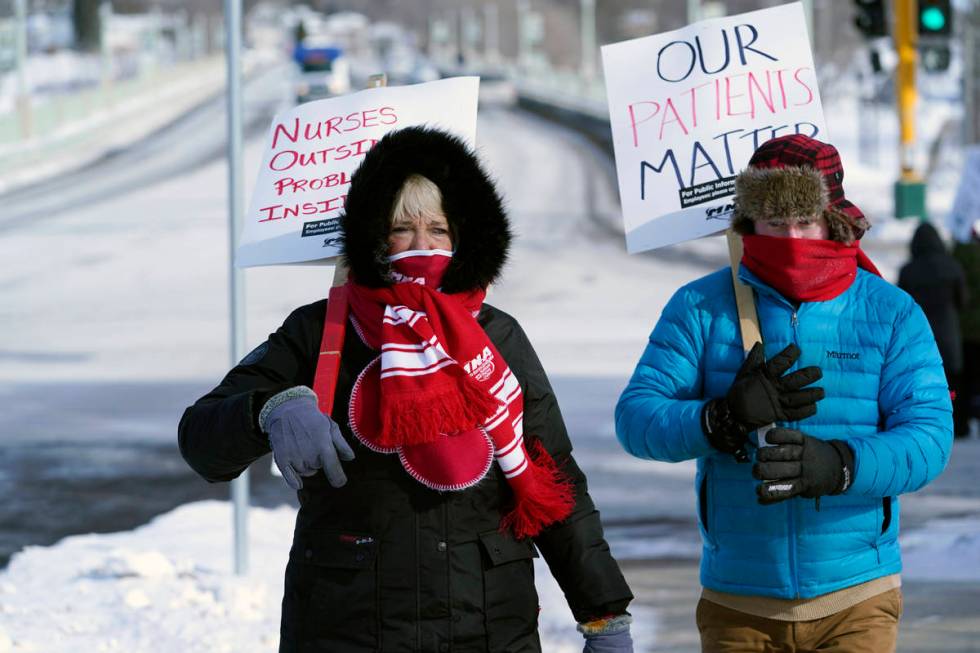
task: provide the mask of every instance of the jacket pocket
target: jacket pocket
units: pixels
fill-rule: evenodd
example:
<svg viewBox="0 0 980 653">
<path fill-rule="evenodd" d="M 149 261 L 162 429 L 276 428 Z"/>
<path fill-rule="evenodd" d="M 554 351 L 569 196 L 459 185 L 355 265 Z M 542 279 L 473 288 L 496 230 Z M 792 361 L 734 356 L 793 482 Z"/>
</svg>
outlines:
<svg viewBox="0 0 980 653">
<path fill-rule="evenodd" d="M 282 619 L 283 638 L 281 651 L 372 651 L 379 649 L 380 615 L 379 608 L 377 562 L 379 551 L 377 542 L 370 534 L 341 531 L 317 531 L 298 536 L 293 544 L 287 569 Z"/>
<path fill-rule="evenodd" d="M 714 543 L 709 525 L 710 517 L 710 507 L 709 494 L 710 490 L 708 481 L 709 475 L 706 469 L 698 485 L 698 517 L 702 532 L 702 536 L 706 545 L 714 548 Z"/>
<path fill-rule="evenodd" d="M 531 539 L 516 540 L 507 534 L 495 530 L 479 534 L 479 540 L 484 556 L 484 617 L 489 651 L 494 652 L 537 650 L 537 621 L 539 606 L 534 581 L 533 558 L 539 557 Z"/>
</svg>

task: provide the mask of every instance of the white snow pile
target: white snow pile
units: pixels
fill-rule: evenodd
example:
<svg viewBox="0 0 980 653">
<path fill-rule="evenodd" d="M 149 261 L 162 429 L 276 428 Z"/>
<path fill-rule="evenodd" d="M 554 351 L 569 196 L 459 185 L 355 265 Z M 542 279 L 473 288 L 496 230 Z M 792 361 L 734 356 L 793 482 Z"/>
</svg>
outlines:
<svg viewBox="0 0 980 653">
<path fill-rule="evenodd" d="M 214 501 L 185 505 L 134 531 L 103 535 L 72 536 L 51 547 L 28 547 L 14 556 L 0 583 L 0 653 L 27 651 L 42 653 L 70 652 L 207 651 L 220 652 L 275 651 L 278 644 L 279 605 L 283 574 L 291 537 L 294 512 L 290 507 L 250 511 L 250 538 L 252 546 L 252 573 L 242 579 L 231 574 L 231 514 L 229 504 Z"/>
<path fill-rule="evenodd" d="M 292 536 L 295 510 L 286 506 L 270 510 L 254 508 L 249 511 L 250 574 L 239 578 L 232 573 L 232 512 L 228 502 L 208 501 L 184 505 L 131 532 L 70 537 L 51 547 L 28 547 L 14 556 L 8 568 L 0 574 L 0 653 L 157 653 L 165 651 L 221 653 L 271 653 L 277 650 L 283 576 Z M 541 559 L 535 559 L 541 607 L 541 634 L 544 650 L 555 653 L 579 653 L 583 643 L 560 590 Z M 652 641 L 655 616 L 648 611 L 634 609 L 636 641 Z"/>
</svg>

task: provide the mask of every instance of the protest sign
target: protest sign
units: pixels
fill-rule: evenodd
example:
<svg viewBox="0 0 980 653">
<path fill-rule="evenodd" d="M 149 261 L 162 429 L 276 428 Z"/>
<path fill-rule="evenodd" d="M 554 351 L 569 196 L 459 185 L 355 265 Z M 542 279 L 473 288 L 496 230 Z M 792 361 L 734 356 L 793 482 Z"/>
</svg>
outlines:
<svg viewBox="0 0 980 653">
<path fill-rule="evenodd" d="M 461 138 L 472 147 L 475 143 L 478 87 L 479 77 L 461 77 L 408 86 L 372 88 L 345 96 L 306 103 L 280 113 L 274 119 L 268 135 L 262 162 L 237 250 L 236 265 L 242 267 L 314 261 L 336 256 L 338 252 L 339 223 L 351 177 L 365 155 L 384 134 L 404 127 L 423 125 L 448 131 Z"/>
<path fill-rule="evenodd" d="M 635 253 L 723 231 L 728 225 L 733 207 L 734 179 L 760 144 L 777 136 L 798 133 L 826 140 L 824 120 L 802 6 L 797 3 L 699 22 L 678 30 L 602 47 L 602 53 L 628 252 Z"/>
<path fill-rule="evenodd" d="M 953 237 L 960 242 L 969 242 L 971 238 L 972 227 L 975 222 L 980 220 L 980 146 L 971 146 L 965 150 L 965 160 L 962 177 L 956 194 L 952 208 L 948 216 L 947 224 Z"/>
</svg>

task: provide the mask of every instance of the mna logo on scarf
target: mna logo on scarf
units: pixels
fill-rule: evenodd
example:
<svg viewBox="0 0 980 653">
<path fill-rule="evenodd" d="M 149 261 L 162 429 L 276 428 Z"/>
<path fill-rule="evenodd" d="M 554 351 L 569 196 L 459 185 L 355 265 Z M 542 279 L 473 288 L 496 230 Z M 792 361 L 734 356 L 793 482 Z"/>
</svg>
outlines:
<svg viewBox="0 0 980 653">
<path fill-rule="evenodd" d="M 494 372 L 493 354 L 489 347 L 485 347 L 482 352 L 478 354 L 470 361 L 463 366 L 465 372 L 473 377 L 476 381 L 481 382 L 486 381 Z"/>
</svg>

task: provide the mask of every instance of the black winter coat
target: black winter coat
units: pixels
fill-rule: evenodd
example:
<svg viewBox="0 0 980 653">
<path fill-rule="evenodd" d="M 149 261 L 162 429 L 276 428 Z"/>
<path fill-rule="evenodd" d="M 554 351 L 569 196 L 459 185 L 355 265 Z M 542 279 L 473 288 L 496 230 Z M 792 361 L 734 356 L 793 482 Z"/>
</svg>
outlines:
<svg viewBox="0 0 980 653">
<path fill-rule="evenodd" d="M 960 325 L 964 342 L 980 345 L 980 241 L 975 239 L 970 242 L 956 244 L 953 249 L 952 256 L 964 270 L 968 295 L 966 303 L 960 313 Z M 975 367 L 980 365 L 980 361 L 972 361 Z"/>
<path fill-rule="evenodd" d="M 967 294 L 966 281 L 963 269 L 949 253 L 935 228 L 930 223 L 923 223 L 916 230 L 911 245 L 912 260 L 901 269 L 898 283 L 899 287 L 909 293 L 922 308 L 933 331 L 947 373 L 957 373 L 962 370 L 963 364 L 962 342 L 958 312 L 964 308 Z"/>
<path fill-rule="evenodd" d="M 333 414 L 356 453 L 355 460 L 344 463 L 348 484 L 332 489 L 322 472 L 305 479 L 285 581 L 280 652 L 356 653 L 370 651 L 401 652 L 516 653 L 541 651 L 537 632 L 538 600 L 534 585 L 532 560 L 540 550 L 563 590 L 577 621 L 624 611 L 632 595 L 604 540 L 599 516 L 587 491 L 585 478 L 571 456 L 571 446 L 554 394 L 532 347 L 515 319 L 486 304 L 477 319 L 519 380 L 525 397 L 524 429 L 528 438 L 538 437 L 577 487 L 575 511 L 566 521 L 551 527 L 534 540 L 518 541 L 500 531 L 499 522 L 513 495 L 497 464 L 476 486 L 460 492 L 434 492 L 406 474 L 395 455 L 378 454 L 366 448 L 352 435 L 346 418 L 350 391 L 358 374 L 378 354 L 361 342 L 353 328 L 348 327 Z M 190 466 L 209 481 L 229 481 L 270 451 L 266 436 L 257 429 L 256 413 L 270 394 L 295 385 L 312 386 L 326 307 L 325 300 L 295 310 L 262 347 L 229 372 L 221 384 L 186 410 L 179 426 L 180 450 Z"/>
</svg>

